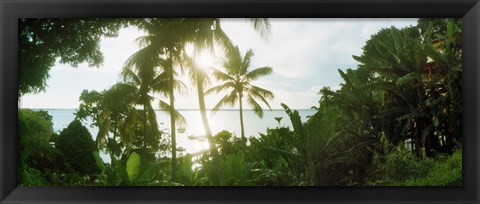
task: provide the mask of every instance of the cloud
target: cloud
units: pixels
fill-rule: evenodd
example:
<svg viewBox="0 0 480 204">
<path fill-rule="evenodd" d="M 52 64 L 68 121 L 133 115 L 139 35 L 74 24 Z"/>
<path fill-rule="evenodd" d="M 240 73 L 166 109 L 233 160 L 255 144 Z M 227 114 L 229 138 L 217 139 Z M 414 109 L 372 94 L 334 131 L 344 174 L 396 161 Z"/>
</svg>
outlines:
<svg viewBox="0 0 480 204">
<path fill-rule="evenodd" d="M 354 68 L 356 63 L 351 56 L 361 54 L 361 49 L 367 39 L 381 28 L 392 26 L 390 20 L 383 20 L 369 19 L 365 20 L 349 19 L 270 19 L 272 27 L 272 37 L 267 41 L 262 40 L 247 22 L 237 19 L 228 19 L 223 21 L 223 27 L 225 31 L 231 38 L 234 43 L 238 44 L 240 48 L 244 51 L 250 48 L 254 49 L 255 55 L 252 62 L 252 66 L 258 67 L 267 65 L 273 67 L 275 73 L 281 76 L 291 78 L 303 78 L 321 73 L 330 72 L 339 68 Z M 402 27 L 407 22 L 401 21 Z"/>
<path fill-rule="evenodd" d="M 252 48 L 255 54 L 251 63 L 252 68 L 270 65 L 274 69 L 273 73 L 252 83 L 273 91 L 276 97 L 270 104 L 275 108 L 280 108 L 280 103 L 284 102 L 293 108 L 308 108 L 317 104 L 320 97 L 317 93 L 322 87 L 327 86 L 334 90 L 339 88 L 339 84 L 343 81 L 336 69 L 356 68 L 357 62 L 352 59 L 351 55 L 360 55 L 366 40 L 382 28 L 387 28 L 392 26 L 403 27 L 416 24 L 416 19 L 270 19 L 272 27 L 272 37 L 267 41 L 261 38 L 259 34 L 252 29 L 252 25 L 247 20 L 235 19 L 222 19 L 222 27 L 235 44 L 238 44 L 243 54 L 248 49 Z M 76 108 L 78 104 L 78 98 L 83 89 L 103 90 L 120 80 L 120 70 L 129 56 L 139 49 L 135 39 L 145 34 L 135 29 L 127 28 L 121 30 L 118 38 L 104 38 L 101 43 L 101 49 L 104 54 L 104 64 L 99 68 L 90 68 L 86 64 L 82 64 L 77 68 L 58 63 L 51 69 L 47 92 L 34 95 L 29 95 L 22 97 L 23 105 L 27 107 L 63 107 Z M 185 82 L 191 89 L 186 96 L 176 95 L 176 104 L 178 108 L 199 108 L 195 89 L 187 79 Z M 217 94 L 206 97 L 207 108 L 213 107 L 223 95 Z M 217 49 L 216 53 L 221 57 L 221 52 Z M 219 84 L 213 81 L 212 85 Z"/>
<path fill-rule="evenodd" d="M 102 40 L 101 44 L 102 52 L 104 53 L 105 61 L 102 67 L 102 70 L 113 73 L 118 74 L 122 67 L 125 61 L 134 53 L 139 50 L 139 45 L 136 39 L 147 34 L 132 27 L 120 30 L 118 38 L 106 38 Z"/>
<path fill-rule="evenodd" d="M 51 71 L 67 72 L 71 72 L 71 69 L 75 69 L 75 72 L 98 73 L 108 73 L 116 75 L 119 75 L 125 61 L 134 53 L 140 49 L 136 40 L 136 39 L 141 36 L 145 35 L 145 33 L 136 29 L 136 28 L 131 27 L 120 29 L 118 37 L 114 38 L 103 38 L 100 43 L 100 50 L 102 51 L 104 58 L 103 64 L 100 65 L 100 67 L 90 67 L 85 63 L 80 64 L 77 68 L 73 68 L 67 64 L 61 64 L 58 60 L 54 67 L 52 67 Z"/>
</svg>

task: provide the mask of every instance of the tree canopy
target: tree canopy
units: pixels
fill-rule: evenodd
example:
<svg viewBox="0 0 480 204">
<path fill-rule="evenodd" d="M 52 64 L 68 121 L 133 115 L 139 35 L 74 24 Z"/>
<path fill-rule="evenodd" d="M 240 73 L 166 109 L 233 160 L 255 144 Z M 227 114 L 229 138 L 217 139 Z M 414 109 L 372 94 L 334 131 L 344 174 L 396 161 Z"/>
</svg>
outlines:
<svg viewBox="0 0 480 204">
<path fill-rule="evenodd" d="M 76 68 L 80 63 L 88 63 L 89 66 L 100 66 L 103 61 L 103 55 L 100 50 L 99 44 L 102 37 L 116 37 L 119 29 L 128 22 L 123 19 L 101 19 L 97 18 L 81 19 L 44 18 L 19 18 L 19 48 L 18 52 L 19 60 L 19 94 L 23 95 L 27 93 L 37 93 L 45 90 L 47 86 L 47 81 L 49 77 L 49 70 L 57 62 L 69 64 Z"/>
<path fill-rule="evenodd" d="M 80 121 L 74 120 L 61 132 L 59 137 L 56 143 L 56 147 L 64 154 L 66 162 L 71 166 L 71 168 L 77 172 L 84 174 L 91 174 L 99 171 L 95 161 L 93 154 L 96 149 L 93 139 L 87 128 L 82 125 Z"/>
</svg>

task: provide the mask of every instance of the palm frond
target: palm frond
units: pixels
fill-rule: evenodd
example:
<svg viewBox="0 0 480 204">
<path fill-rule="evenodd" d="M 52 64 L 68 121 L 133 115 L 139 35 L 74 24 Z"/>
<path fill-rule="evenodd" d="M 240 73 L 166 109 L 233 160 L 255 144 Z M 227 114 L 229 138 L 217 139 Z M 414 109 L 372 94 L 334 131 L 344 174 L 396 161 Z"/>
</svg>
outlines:
<svg viewBox="0 0 480 204">
<path fill-rule="evenodd" d="M 274 96 L 273 92 L 270 91 L 257 86 L 252 85 L 251 84 L 250 89 L 256 92 L 262 96 L 268 99 L 273 99 L 274 97 Z"/>
<path fill-rule="evenodd" d="M 126 82 L 133 82 L 135 84 L 141 84 L 141 80 L 140 79 L 132 69 L 127 67 L 124 67 L 121 72 L 121 74 L 123 77 L 123 81 Z"/>
<path fill-rule="evenodd" d="M 250 81 L 255 80 L 260 77 L 263 76 L 265 76 L 272 73 L 273 71 L 272 67 L 266 66 L 264 67 L 257 68 L 247 73 L 244 77 L 244 79 Z"/>
<path fill-rule="evenodd" d="M 158 55 L 157 50 L 155 50 L 153 46 L 146 46 L 133 54 L 128 58 L 124 64 L 124 67 L 130 68 L 134 68 L 140 71 L 146 67 L 154 67 L 158 66 Z"/>
<path fill-rule="evenodd" d="M 120 139 L 127 149 L 131 149 L 130 144 L 133 139 L 135 135 L 134 129 L 137 123 L 144 124 L 140 122 L 141 120 L 138 112 L 136 109 L 132 108 L 129 112 L 120 130 L 121 132 L 120 136 L 121 135 Z"/>
<path fill-rule="evenodd" d="M 227 70 L 228 74 L 234 75 L 239 74 L 241 69 L 242 69 L 242 57 L 238 46 L 236 46 L 233 48 L 228 50 L 228 51 L 226 54 L 226 59 L 223 64 L 223 67 Z"/>
<path fill-rule="evenodd" d="M 158 125 L 155 111 L 151 103 L 146 103 L 145 105 L 147 113 L 147 117 L 149 124 L 150 129 L 154 130 L 155 132 L 153 133 L 157 133 L 158 129 Z"/>
<path fill-rule="evenodd" d="M 248 92 L 252 97 L 260 99 L 271 111 L 271 107 L 267 100 L 268 99 L 273 99 L 274 97 L 273 93 L 267 90 L 263 89 L 259 87 L 253 86 L 251 86 Z"/>
<path fill-rule="evenodd" d="M 96 141 L 98 148 L 102 149 L 105 147 L 108 140 L 108 133 L 110 130 L 111 126 L 110 122 L 110 118 L 111 112 L 109 111 L 102 111 L 99 116 L 98 121 L 99 119 L 99 130 L 97 134 Z"/>
<path fill-rule="evenodd" d="M 174 114 L 173 116 L 176 123 L 182 124 L 186 124 L 186 120 L 184 116 L 179 112 L 176 110 L 174 110 Z M 160 99 L 159 104 L 160 109 L 161 109 L 165 111 L 167 115 L 171 116 L 171 111 L 170 113 L 171 107 L 166 101 L 161 100 Z"/>
<path fill-rule="evenodd" d="M 167 72 L 162 72 L 153 79 L 151 87 L 154 92 L 162 93 L 164 94 L 168 92 L 169 83 L 168 82 L 168 77 Z"/>
<path fill-rule="evenodd" d="M 248 69 L 250 66 L 251 59 L 254 55 L 254 53 L 252 49 L 248 49 L 244 56 L 242 61 L 241 64 L 239 72 L 240 75 L 244 75 L 246 74 Z"/>
<path fill-rule="evenodd" d="M 184 47 L 184 49 L 182 57 L 184 64 L 188 69 L 189 70 L 188 74 L 189 74 L 190 81 L 195 82 L 196 80 L 196 71 L 194 70 L 198 69 L 196 67 L 195 60 L 187 54 Z M 196 49 L 195 47 L 194 49 Z"/>
<path fill-rule="evenodd" d="M 210 79 L 208 75 L 205 71 L 206 70 L 198 69 L 196 72 L 196 76 L 197 80 L 200 80 L 202 86 L 204 86 L 204 87 L 210 83 Z"/>
<path fill-rule="evenodd" d="M 143 48 L 148 46 L 152 44 L 155 40 L 155 36 L 151 35 L 144 35 L 146 36 L 141 36 L 135 39 L 136 42 L 138 43 L 139 47 Z"/>
<path fill-rule="evenodd" d="M 251 95 L 247 95 L 247 100 L 248 104 L 252 107 L 255 114 L 261 118 L 263 118 L 263 110 L 262 108 L 258 103 Z"/>
<path fill-rule="evenodd" d="M 234 78 L 226 73 L 225 73 L 218 69 L 214 68 L 213 69 L 213 73 L 212 73 L 215 77 L 217 80 L 224 81 L 228 81 L 228 80 L 232 81 L 236 80 Z"/>
<path fill-rule="evenodd" d="M 188 89 L 187 85 L 182 81 L 177 79 L 175 81 L 174 79 L 173 86 L 174 90 L 178 91 L 178 93 L 182 94 L 186 93 L 186 89 L 187 91 Z"/>
<path fill-rule="evenodd" d="M 260 36 L 266 40 L 268 40 L 271 36 L 271 26 L 268 18 L 250 18 L 249 20 L 253 23 L 253 27 L 255 30 L 256 31 L 260 33 Z"/>
<path fill-rule="evenodd" d="M 234 91 L 233 91 L 228 94 L 227 94 L 216 104 L 212 110 L 212 113 L 217 112 L 222 106 L 227 105 L 234 106 L 238 99 L 238 93 Z"/>
<path fill-rule="evenodd" d="M 206 95 L 213 93 L 213 92 L 218 93 L 225 90 L 229 88 L 234 89 L 235 85 L 235 83 L 233 82 L 226 82 L 226 83 L 219 85 L 215 86 L 211 88 L 206 91 L 205 92 Z"/>
<path fill-rule="evenodd" d="M 220 45 L 224 50 L 222 51 L 226 52 L 233 47 L 234 47 L 232 42 L 231 40 L 221 27 L 220 19 L 216 18 L 218 19 L 215 19 L 214 38 L 218 45 Z"/>
</svg>

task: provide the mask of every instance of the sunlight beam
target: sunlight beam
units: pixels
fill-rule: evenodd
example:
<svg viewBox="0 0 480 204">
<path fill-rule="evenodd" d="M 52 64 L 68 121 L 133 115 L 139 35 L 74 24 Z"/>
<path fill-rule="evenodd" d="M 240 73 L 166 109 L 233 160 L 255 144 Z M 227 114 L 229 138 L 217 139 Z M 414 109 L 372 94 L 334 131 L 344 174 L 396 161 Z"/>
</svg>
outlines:
<svg viewBox="0 0 480 204">
<path fill-rule="evenodd" d="M 215 58 L 210 53 L 206 52 L 201 52 L 197 60 L 197 62 L 200 68 L 205 69 L 203 70 L 213 67 L 215 63 Z"/>
</svg>

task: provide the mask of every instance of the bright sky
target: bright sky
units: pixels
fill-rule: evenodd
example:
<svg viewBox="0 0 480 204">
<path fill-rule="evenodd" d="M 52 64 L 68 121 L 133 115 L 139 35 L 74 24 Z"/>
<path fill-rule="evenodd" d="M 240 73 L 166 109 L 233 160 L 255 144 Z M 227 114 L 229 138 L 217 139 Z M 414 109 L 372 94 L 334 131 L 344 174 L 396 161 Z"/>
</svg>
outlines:
<svg viewBox="0 0 480 204">
<path fill-rule="evenodd" d="M 381 29 L 393 26 L 400 28 L 416 24 L 417 19 L 270 19 L 272 35 L 268 41 L 261 38 L 258 33 L 254 31 L 250 23 L 242 19 L 222 19 L 222 26 L 226 33 L 244 54 L 247 49 L 253 49 L 255 55 L 252 59 L 251 68 L 269 66 L 273 68 L 273 74 L 256 80 L 253 84 L 272 91 L 275 95 L 275 99 L 269 102 L 273 109 L 281 108 L 282 102 L 295 109 L 308 109 L 313 106 L 317 106 L 319 98 L 318 91 L 325 85 L 337 90 L 342 80 L 336 69 L 356 68 L 357 62 L 352 59 L 351 55 L 360 55 L 367 39 Z M 118 38 L 107 38 L 103 39 L 100 46 L 104 56 L 104 64 L 99 68 L 90 68 L 87 64 L 82 64 L 77 68 L 58 63 L 50 70 L 47 91 L 42 93 L 25 95 L 20 99 L 19 106 L 23 108 L 78 108 L 80 94 L 84 89 L 101 91 L 121 80 L 120 71 L 126 59 L 139 49 L 136 38 L 144 34 L 134 28 L 121 29 Z M 183 80 L 190 88 L 184 96 L 177 94 L 175 104 L 178 109 L 198 109 L 196 90 L 189 81 Z M 212 108 L 224 94 L 210 95 L 206 97 L 207 108 Z M 210 86 L 220 84 L 213 80 Z M 221 57 L 220 51 L 216 51 L 217 56 Z M 158 103 L 154 102 L 156 108 Z"/>
</svg>

